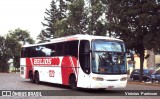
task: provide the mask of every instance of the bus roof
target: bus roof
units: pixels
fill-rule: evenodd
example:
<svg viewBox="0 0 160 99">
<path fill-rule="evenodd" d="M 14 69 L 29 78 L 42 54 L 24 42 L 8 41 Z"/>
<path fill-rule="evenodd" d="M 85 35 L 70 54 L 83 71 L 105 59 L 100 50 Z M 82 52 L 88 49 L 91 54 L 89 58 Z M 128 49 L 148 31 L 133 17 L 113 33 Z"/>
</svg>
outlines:
<svg viewBox="0 0 160 99">
<path fill-rule="evenodd" d="M 98 36 L 83 34 L 77 34 L 75 35 L 67 36 L 53 39 L 52 38 L 50 42 L 41 43 L 35 44 L 24 45 L 23 47 L 28 47 L 40 45 L 50 44 L 59 42 L 63 42 L 77 40 L 90 40 L 97 39 L 101 39 L 112 40 L 110 41 L 114 40 L 119 41 L 123 41 L 120 39 L 118 39 L 105 36 Z"/>
</svg>

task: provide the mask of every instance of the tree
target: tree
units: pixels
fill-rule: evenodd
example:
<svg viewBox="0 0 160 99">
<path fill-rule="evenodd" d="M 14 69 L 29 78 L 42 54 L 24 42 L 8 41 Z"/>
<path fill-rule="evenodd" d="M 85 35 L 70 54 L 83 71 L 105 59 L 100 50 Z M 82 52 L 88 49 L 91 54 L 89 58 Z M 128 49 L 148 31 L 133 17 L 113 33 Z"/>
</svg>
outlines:
<svg viewBox="0 0 160 99">
<path fill-rule="evenodd" d="M 9 31 L 9 32 L 6 37 L 6 44 L 10 46 L 6 47 L 11 51 L 9 53 L 12 55 L 9 57 L 13 59 L 13 64 L 15 68 L 19 68 L 20 66 L 20 54 L 22 45 L 27 44 L 25 43 L 33 44 L 34 42 L 34 41 L 30 36 L 29 32 L 25 30 L 19 29 L 20 28 L 16 29 L 13 31 Z"/>
<path fill-rule="evenodd" d="M 107 24 L 108 30 L 112 31 L 112 35 L 113 34 L 122 39 L 126 42 L 126 44 L 127 48 L 135 51 L 136 53 L 140 58 L 140 81 L 142 81 L 143 67 L 144 57 L 145 59 L 144 51 L 148 49 L 154 48 L 155 49 L 159 48 L 158 44 L 158 40 L 160 28 L 159 22 L 160 24 L 160 13 L 159 11 L 160 7 L 160 3 L 155 0 L 128 0 L 108 0 L 107 5 L 109 6 L 108 10 L 109 16 L 107 16 L 109 21 L 108 26 Z"/>
<path fill-rule="evenodd" d="M 46 21 L 46 23 L 42 22 L 42 25 L 46 28 L 42 30 L 38 37 L 38 38 L 40 41 L 41 42 L 49 41 L 51 38 L 55 38 L 70 35 L 79 34 L 83 34 L 102 35 L 106 35 L 106 31 L 104 21 L 103 23 L 104 19 L 102 16 L 104 12 L 105 7 L 102 2 L 101 0 L 86 0 L 88 1 L 82 0 L 52 0 L 51 5 L 51 9 L 49 10 L 46 9 L 46 11 L 47 17 L 44 17 L 44 21 Z"/>
<path fill-rule="evenodd" d="M 20 44 L 18 40 L 13 38 L 14 37 L 7 36 L 6 39 L 6 43 L 8 46 L 7 47 L 10 52 L 9 52 L 11 56 L 10 55 L 10 59 L 13 59 L 13 65 L 16 69 L 20 67 L 20 54 L 22 45 Z"/>
<path fill-rule="evenodd" d="M 23 46 L 24 45 L 27 43 L 33 44 L 34 42 L 34 41 L 30 36 L 29 32 L 25 30 L 23 30 L 19 28 L 17 30 L 16 28 L 13 32 L 12 29 L 10 32 L 9 30 L 8 37 L 9 37 L 13 38 L 18 41 L 21 42 L 22 42 Z"/>
<path fill-rule="evenodd" d="M 59 37 L 60 33 L 64 34 L 64 32 L 62 31 L 65 31 L 67 27 L 65 25 L 66 21 L 65 23 L 66 13 L 65 15 L 66 11 L 66 5 L 64 1 L 65 0 L 52 0 L 52 1 L 50 5 L 51 9 L 47 10 L 49 9 L 46 9 L 45 13 L 47 16 L 48 17 L 44 17 L 44 21 L 46 22 L 42 22 L 42 25 L 46 28 L 44 29 L 43 29 L 38 37 L 39 40 L 41 40 L 41 42 L 49 41 L 47 40 L 50 39 L 52 37 L 57 38 L 55 37 Z M 62 30 L 62 28 L 58 26 L 62 25 L 64 26 L 62 26 L 64 30 Z"/>
<path fill-rule="evenodd" d="M 86 16 L 84 12 L 84 0 L 56 0 L 58 1 L 52 0 L 51 5 L 51 9 L 49 10 L 46 9 L 46 13 L 48 17 L 44 17 L 44 19 L 46 22 L 47 23 L 42 22 L 42 25 L 47 28 L 43 29 L 38 37 L 41 43 L 42 42 L 48 41 L 51 38 L 55 38 L 70 35 L 82 33 L 84 33 L 86 29 L 86 22 L 85 18 Z"/>
<path fill-rule="evenodd" d="M 68 0 L 67 4 L 68 4 L 67 6 L 69 14 L 68 12 L 68 16 L 67 18 L 68 26 L 68 33 L 67 35 L 82 34 L 84 34 L 86 32 L 87 18 L 87 13 L 86 15 L 84 4 L 85 6 L 84 0 Z"/>
<path fill-rule="evenodd" d="M 0 49 L 0 72 L 8 72 L 9 70 L 9 63 L 8 62 L 11 56 L 11 52 L 9 48 L 10 45 L 9 45 L 4 37 L 0 36 L 0 46 L 1 44 Z"/>
<path fill-rule="evenodd" d="M 56 22 L 58 19 L 58 11 L 55 0 L 52 0 L 51 4 L 50 5 L 51 9 L 50 10 L 46 9 L 45 14 L 47 14 L 47 17 L 44 17 L 44 21 L 47 21 L 47 23 L 42 22 L 42 25 L 47 28 L 43 29 L 38 37 L 39 38 L 43 39 L 42 38 L 45 40 L 46 38 L 50 38 L 52 34 L 53 35 L 54 35 L 56 31 L 56 30 L 55 26 L 54 26 Z"/>
<path fill-rule="evenodd" d="M 89 32 L 88 30 L 89 34 L 94 35 L 102 35 L 100 36 L 105 35 L 106 35 L 106 33 L 104 29 L 104 25 L 106 24 L 103 24 L 102 16 L 104 12 L 105 8 L 104 10 L 105 7 L 101 1 L 102 0 L 90 0 L 88 1 L 90 6 L 89 7 L 88 9 L 90 10 L 88 14 Z"/>
</svg>

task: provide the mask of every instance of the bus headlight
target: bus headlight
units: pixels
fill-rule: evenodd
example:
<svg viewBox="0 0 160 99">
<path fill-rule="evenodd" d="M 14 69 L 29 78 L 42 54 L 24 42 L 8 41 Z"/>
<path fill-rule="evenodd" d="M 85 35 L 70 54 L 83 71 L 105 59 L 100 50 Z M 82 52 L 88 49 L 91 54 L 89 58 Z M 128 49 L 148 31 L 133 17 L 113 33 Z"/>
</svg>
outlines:
<svg viewBox="0 0 160 99">
<path fill-rule="evenodd" d="M 126 81 L 127 79 L 127 77 L 124 77 L 119 80 L 121 81 Z"/>
<path fill-rule="evenodd" d="M 91 78 L 97 81 L 103 81 L 104 79 L 100 77 L 93 77 Z"/>
</svg>

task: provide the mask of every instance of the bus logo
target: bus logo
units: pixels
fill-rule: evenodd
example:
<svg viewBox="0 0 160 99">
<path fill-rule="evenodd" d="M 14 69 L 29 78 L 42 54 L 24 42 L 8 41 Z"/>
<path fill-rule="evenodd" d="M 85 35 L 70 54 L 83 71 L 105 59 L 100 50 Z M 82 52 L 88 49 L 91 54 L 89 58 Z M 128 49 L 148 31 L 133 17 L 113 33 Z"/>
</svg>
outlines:
<svg viewBox="0 0 160 99">
<path fill-rule="evenodd" d="M 51 65 L 52 63 L 52 59 L 46 58 L 41 59 L 43 58 L 35 58 L 37 59 L 33 59 L 33 64 L 36 65 Z"/>
<path fill-rule="evenodd" d="M 60 63 L 60 59 L 56 57 L 52 58 L 31 58 L 31 61 L 33 65 L 47 65 L 52 66 L 53 65 L 54 66 L 58 66 Z"/>
</svg>

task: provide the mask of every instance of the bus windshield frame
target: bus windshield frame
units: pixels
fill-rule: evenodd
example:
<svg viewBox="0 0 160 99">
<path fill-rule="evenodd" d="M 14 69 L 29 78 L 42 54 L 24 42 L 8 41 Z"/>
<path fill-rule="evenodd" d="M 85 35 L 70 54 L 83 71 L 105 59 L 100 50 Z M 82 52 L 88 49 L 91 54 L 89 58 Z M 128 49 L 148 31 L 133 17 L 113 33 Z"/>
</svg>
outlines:
<svg viewBox="0 0 160 99">
<path fill-rule="evenodd" d="M 126 74 L 127 72 L 126 60 L 125 49 L 124 43 L 122 41 L 118 41 L 112 40 L 114 41 L 108 40 L 103 40 L 95 39 L 97 40 L 92 40 L 91 44 L 92 54 L 91 52 L 92 57 L 91 58 L 91 69 L 92 73 L 99 74 Z"/>
</svg>

